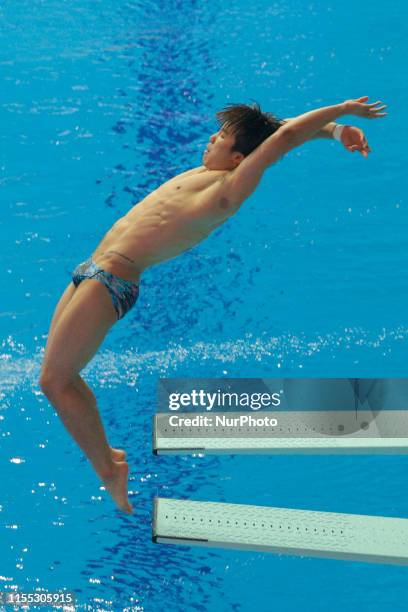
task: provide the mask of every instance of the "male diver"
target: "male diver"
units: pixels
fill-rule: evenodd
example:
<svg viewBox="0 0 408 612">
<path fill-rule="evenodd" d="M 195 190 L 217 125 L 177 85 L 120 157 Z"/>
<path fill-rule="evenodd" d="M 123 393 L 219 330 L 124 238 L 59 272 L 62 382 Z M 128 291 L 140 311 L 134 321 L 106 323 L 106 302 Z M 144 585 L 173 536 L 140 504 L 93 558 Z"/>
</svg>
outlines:
<svg viewBox="0 0 408 612">
<path fill-rule="evenodd" d="M 168 180 L 134 206 L 111 227 L 89 259 L 79 264 L 72 274 L 72 280 L 60 298 L 52 318 L 39 380 L 41 389 L 54 407 L 69 432 L 90 460 L 97 474 L 119 508 L 129 514 L 133 510 L 128 498 L 128 466 L 124 450 L 110 448 L 93 393 L 79 373 L 95 354 L 110 328 L 132 308 L 138 297 L 141 274 L 149 267 L 174 257 L 197 244 L 238 211 L 243 203 L 254 191 L 267 168 L 279 160 L 289 151 L 313 138 L 336 138 L 351 152 L 359 151 L 366 158 L 371 150 L 363 131 L 356 127 L 337 124 L 335 120 L 345 115 L 374 119 L 384 117 L 382 102 L 368 103 L 368 95 L 310 111 L 296 117 L 282 120 L 262 111 L 258 105 L 230 104 L 215 115 L 221 129 L 211 136 L 203 157 L 203 165 L 191 169 Z"/>
</svg>

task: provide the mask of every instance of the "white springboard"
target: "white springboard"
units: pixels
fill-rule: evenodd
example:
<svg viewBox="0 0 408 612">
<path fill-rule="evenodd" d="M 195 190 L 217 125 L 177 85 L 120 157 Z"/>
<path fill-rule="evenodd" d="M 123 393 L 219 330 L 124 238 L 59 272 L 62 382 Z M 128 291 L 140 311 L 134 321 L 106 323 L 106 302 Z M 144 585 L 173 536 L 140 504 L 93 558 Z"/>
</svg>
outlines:
<svg viewBox="0 0 408 612">
<path fill-rule="evenodd" d="M 361 515 L 224 503 L 170 499 L 157 497 L 154 501 L 153 522 L 153 541 L 157 543 L 225 547 L 293 555 L 325 557 L 336 559 L 408 565 L 408 519 L 365 515 Z"/>
</svg>

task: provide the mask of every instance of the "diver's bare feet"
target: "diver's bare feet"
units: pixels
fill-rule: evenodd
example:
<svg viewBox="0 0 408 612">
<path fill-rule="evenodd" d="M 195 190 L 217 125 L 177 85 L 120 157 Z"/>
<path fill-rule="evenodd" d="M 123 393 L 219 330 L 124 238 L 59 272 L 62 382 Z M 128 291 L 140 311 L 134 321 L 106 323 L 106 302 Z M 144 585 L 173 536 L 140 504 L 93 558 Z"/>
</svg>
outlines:
<svg viewBox="0 0 408 612">
<path fill-rule="evenodd" d="M 121 462 L 125 461 L 126 457 L 126 453 L 124 450 L 111 447 L 111 449 L 112 459 L 116 462 Z"/>
<path fill-rule="evenodd" d="M 113 463 L 112 473 L 108 476 L 102 478 L 107 491 L 108 491 L 120 509 L 129 514 L 133 513 L 133 509 L 128 499 L 128 493 L 127 486 L 129 466 L 126 462 L 116 462 Z"/>
</svg>

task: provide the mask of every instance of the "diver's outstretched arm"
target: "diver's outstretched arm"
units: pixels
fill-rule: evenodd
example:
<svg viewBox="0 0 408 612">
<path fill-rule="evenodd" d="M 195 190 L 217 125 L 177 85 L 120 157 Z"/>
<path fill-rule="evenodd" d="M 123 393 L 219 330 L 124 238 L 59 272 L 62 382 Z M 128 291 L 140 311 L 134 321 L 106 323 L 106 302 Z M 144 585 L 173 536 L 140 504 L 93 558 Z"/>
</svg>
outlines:
<svg viewBox="0 0 408 612">
<path fill-rule="evenodd" d="M 309 140 L 316 139 L 333 139 L 334 137 L 333 133 L 336 125 L 341 125 L 335 122 L 329 122 L 324 126 L 317 132 L 309 138 Z M 295 118 L 287 118 L 283 120 L 286 125 Z"/>
<path fill-rule="evenodd" d="M 300 115 L 290 120 L 268 137 L 241 162 L 225 179 L 224 186 L 232 203 L 239 205 L 255 190 L 266 168 L 277 162 L 287 153 L 307 141 L 329 123 L 344 115 L 352 115 L 372 119 L 384 117 L 388 113 L 380 113 L 386 106 L 378 106 L 382 102 L 368 103 L 368 95 L 354 100 L 347 100 L 340 104 L 319 108 Z M 350 150 L 354 151 L 368 144 L 363 135 L 351 132 L 348 146 L 343 143 Z M 368 153 L 366 148 L 364 155 Z"/>
<path fill-rule="evenodd" d="M 302 144 L 313 136 L 318 132 L 328 123 L 334 121 L 339 117 L 346 115 L 353 115 L 368 119 L 374 119 L 384 117 L 388 113 L 380 113 L 386 106 L 378 106 L 382 102 L 368 103 L 368 96 L 364 96 L 354 100 L 347 100 L 340 104 L 319 108 L 305 113 L 294 118 L 281 128 L 288 131 L 295 146 Z M 263 144 L 267 143 L 269 139 L 266 139 Z"/>
<path fill-rule="evenodd" d="M 341 127 L 342 129 L 338 131 L 337 139 L 342 143 L 345 149 L 351 152 L 359 151 L 364 157 L 368 157 L 368 155 L 371 151 L 366 137 L 362 129 L 355 126 L 340 124 L 336 122 L 330 122 L 324 126 L 317 132 L 311 136 L 308 140 L 321 139 L 335 139 L 334 131 L 337 126 Z M 284 124 L 288 124 L 294 118 L 287 118 L 283 120 Z"/>
</svg>

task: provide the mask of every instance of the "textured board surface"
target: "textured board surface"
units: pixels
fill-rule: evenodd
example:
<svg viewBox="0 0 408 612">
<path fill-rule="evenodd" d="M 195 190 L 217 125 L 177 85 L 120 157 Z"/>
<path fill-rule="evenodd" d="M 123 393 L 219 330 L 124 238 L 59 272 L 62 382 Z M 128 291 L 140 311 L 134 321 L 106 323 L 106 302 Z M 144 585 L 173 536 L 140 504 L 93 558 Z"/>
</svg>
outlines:
<svg viewBox="0 0 408 612">
<path fill-rule="evenodd" d="M 329 557 L 338 559 L 398 564 L 408 564 L 408 519 L 267 507 L 209 502 L 154 498 L 153 540 L 158 543 L 167 543 L 236 548 L 297 555 Z"/>
</svg>

